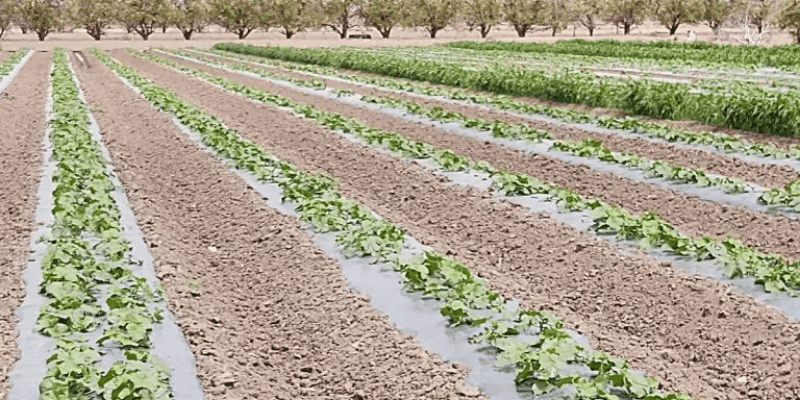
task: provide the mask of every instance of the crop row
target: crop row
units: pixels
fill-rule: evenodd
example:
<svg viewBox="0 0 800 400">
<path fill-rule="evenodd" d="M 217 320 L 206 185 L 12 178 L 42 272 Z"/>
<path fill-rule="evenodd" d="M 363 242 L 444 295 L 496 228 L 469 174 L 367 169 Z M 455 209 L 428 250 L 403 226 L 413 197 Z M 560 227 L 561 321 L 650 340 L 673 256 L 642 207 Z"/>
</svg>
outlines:
<svg viewBox="0 0 800 400">
<path fill-rule="evenodd" d="M 630 41 L 622 42 L 611 40 L 588 41 L 584 40 L 565 40 L 550 44 L 529 42 L 481 42 L 465 41 L 450 43 L 450 47 L 478 50 L 498 50 L 524 52 L 566 54 L 620 58 L 633 58 L 663 60 L 671 60 L 693 64 L 698 63 L 705 66 L 710 63 L 749 66 L 763 66 L 794 70 L 800 62 L 800 52 L 796 46 L 774 46 L 770 47 L 754 46 L 721 45 L 705 42 L 683 43 L 675 43 L 664 41 L 652 42 Z"/>
<path fill-rule="evenodd" d="M 0 63 L 0 79 L 7 75 L 13 70 L 17 63 L 21 60 L 28 54 L 28 50 L 22 49 L 17 51 L 12 55 Z"/>
<path fill-rule="evenodd" d="M 316 59 L 302 64 L 278 63 L 280 67 L 326 76 L 332 76 L 350 81 L 403 91 L 420 95 L 444 97 L 451 100 L 464 101 L 494 108 L 501 110 L 533 115 L 542 115 L 569 123 L 587 123 L 610 129 L 621 129 L 656 139 L 693 145 L 712 146 L 722 151 L 756 155 L 769 158 L 790 158 L 800 160 L 800 146 L 794 146 L 787 150 L 781 149 L 770 143 L 751 142 L 737 136 L 716 132 L 700 132 L 672 127 L 668 125 L 624 117 L 601 116 L 568 108 L 526 103 L 502 95 L 467 92 L 447 88 L 400 81 L 388 78 L 345 73 L 335 69 L 320 67 L 330 65 L 325 59 Z M 267 63 L 266 59 L 261 57 L 258 47 L 226 43 L 216 45 L 211 54 L 226 56 L 258 63 Z M 270 58 L 280 58 L 273 55 L 264 55 Z M 247 57 L 248 54 L 260 57 Z"/>
<path fill-rule="evenodd" d="M 710 92 L 693 93 L 690 85 L 643 80 L 629 80 L 622 84 L 589 74 L 565 71 L 550 74 L 511 66 L 494 65 L 490 68 L 469 69 L 458 63 L 406 59 L 389 55 L 373 55 L 350 49 L 337 49 L 266 47 L 218 44 L 217 48 L 309 63 L 322 63 L 329 66 L 359 70 L 397 77 L 505 94 L 537 97 L 553 101 L 619 109 L 632 114 L 667 119 L 688 119 L 740 129 L 785 136 L 800 135 L 800 99 L 790 93 L 774 93 L 755 88 L 742 95 L 729 95 Z"/>
<path fill-rule="evenodd" d="M 209 82 L 227 90 L 266 104 L 289 108 L 324 127 L 337 131 L 354 135 L 368 144 L 382 147 L 406 157 L 429 159 L 446 170 L 461 171 L 471 169 L 491 174 L 493 188 L 503 195 L 522 196 L 537 194 L 548 195 L 564 209 L 570 211 L 591 210 L 594 223 L 591 228 L 602 233 L 615 233 L 623 240 L 636 240 L 641 248 L 666 248 L 678 255 L 694 257 L 698 260 L 713 259 L 730 277 L 751 276 L 769 292 L 786 291 L 793 295 L 800 294 L 800 262 L 791 263 L 779 255 L 762 253 L 744 245 L 741 241 L 731 238 L 720 241 L 706 237 L 694 237 L 684 234 L 652 213 L 634 216 L 622 208 L 609 205 L 595 199 L 586 199 L 568 189 L 544 182 L 530 176 L 509 171 L 498 170 L 485 161 L 467 159 L 454 153 L 448 149 L 438 149 L 426 143 L 409 139 L 399 134 L 369 127 L 361 121 L 318 109 L 308 104 L 294 102 L 289 98 L 233 82 L 149 53 L 133 52 L 133 53 Z"/>
<path fill-rule="evenodd" d="M 527 53 L 510 51 L 482 51 L 451 47 L 421 47 L 358 48 L 362 52 L 417 59 L 456 62 L 466 66 L 480 68 L 493 66 L 501 59 L 503 65 L 514 65 L 523 69 L 543 71 L 562 70 L 582 71 L 596 75 L 619 79 L 623 78 L 648 79 L 678 82 L 691 85 L 696 90 L 716 90 L 724 93 L 737 90 L 744 91 L 760 87 L 771 90 L 795 90 L 800 89 L 799 77 L 754 75 L 727 71 L 723 72 L 699 71 L 682 72 L 685 68 L 670 68 L 676 71 L 667 71 L 664 66 L 657 66 L 653 69 L 632 62 L 621 63 L 619 59 L 556 54 Z M 623 65 L 620 69 L 614 65 Z"/>
<path fill-rule="evenodd" d="M 660 160 L 650 160 L 631 153 L 614 152 L 603 146 L 601 142 L 587 139 L 581 142 L 558 140 L 553 142 L 552 148 L 581 157 L 595 158 L 607 163 L 618 164 L 644 172 L 645 176 L 662 178 L 672 182 L 693 184 L 699 186 L 717 186 L 727 193 L 742 193 L 748 191 L 747 183 L 740 179 L 721 176 L 711 176 L 699 168 L 685 168 Z M 463 115 L 459 113 L 445 111 L 437 107 L 427 108 L 411 101 L 383 96 L 363 96 L 361 100 L 403 109 L 413 114 L 421 115 L 434 120 L 444 122 L 459 122 L 465 127 L 491 132 L 492 136 L 509 139 L 517 139 L 537 143 L 544 139 L 553 139 L 548 132 L 531 128 L 523 124 L 513 125 L 498 121 L 488 121 Z M 251 67 L 240 64 L 227 64 L 197 53 L 181 51 L 166 51 L 174 54 L 211 64 L 255 74 L 270 79 L 284 80 L 296 85 L 321 90 L 325 88 L 325 84 L 317 80 L 295 78 L 260 68 Z M 800 213 L 800 181 L 790 181 L 784 187 L 767 190 L 758 197 L 759 203 L 767 205 L 780 205 L 790 207 Z"/>
<path fill-rule="evenodd" d="M 48 358 L 46 375 L 40 384 L 40 400 L 98 399 L 113 400 L 156 399 L 165 400 L 171 397 L 169 384 L 170 374 L 167 365 L 149 352 L 151 345 L 149 336 L 154 324 L 161 320 L 162 309 L 152 307 L 153 303 L 164 300 L 160 290 L 151 288 L 146 279 L 135 276 L 128 266 L 137 262 L 130 258 L 130 245 L 123 236 L 120 211 L 112 195 L 115 186 L 109 177 L 107 161 L 89 129 L 90 124 L 88 107 L 81 99 L 64 50 L 55 50 L 52 74 L 52 111 L 49 123 L 49 137 L 52 147 L 52 157 L 57 166 L 53 176 L 54 221 L 50 234 L 43 239 L 48 245 L 41 264 L 42 282 L 39 290 L 48 299 L 38 314 L 37 329 L 43 334 L 57 340 L 56 348 Z M 105 371 L 101 365 L 102 354 L 115 349 L 123 351 L 125 359 L 117 360 Z"/>
<path fill-rule="evenodd" d="M 567 152 L 580 157 L 589 157 L 643 171 L 647 177 L 659 177 L 673 182 L 694 184 L 700 186 L 717 186 L 727 193 L 742 193 L 748 190 L 745 182 L 739 179 L 724 177 L 712 177 L 699 168 L 685 168 L 660 160 L 650 160 L 631 153 L 617 153 L 605 148 L 599 141 L 587 140 L 581 142 L 558 140 L 553 142 L 551 148 Z M 549 132 L 531 128 L 524 124 L 513 125 L 498 120 L 492 121 L 469 117 L 462 114 L 443 110 L 437 107 L 428 108 L 412 101 L 384 96 L 362 96 L 361 101 L 402 109 L 412 114 L 424 116 L 429 119 L 441 122 L 458 122 L 464 127 L 489 132 L 496 138 L 515 139 L 538 143 L 545 139 L 553 139 Z M 309 79 L 305 80 L 257 68 L 252 68 L 241 65 L 226 65 L 214 59 L 190 54 L 188 57 L 218 66 L 222 66 L 255 74 L 266 78 L 287 81 L 300 86 L 321 90 L 325 89 L 324 83 Z M 187 56 L 186 52 L 174 52 L 179 55 Z"/>
<path fill-rule="evenodd" d="M 679 394 L 657 393 L 657 381 L 632 373 L 625 362 L 597 352 L 589 351 L 575 341 L 563 327 L 563 322 L 546 311 L 521 309 L 511 315 L 498 313 L 505 308 L 505 301 L 500 294 L 487 288 L 486 283 L 457 261 L 434 252 L 427 252 L 412 259 L 394 262 L 395 268 L 403 275 L 408 289 L 441 301 L 440 311 L 452 326 L 467 325 L 482 329 L 471 340 L 477 343 L 484 343 L 498 351 L 498 364 L 516 366 L 516 383 L 529 386 L 537 393 L 549 393 L 563 386 L 574 389 L 565 398 L 586 399 L 613 399 L 613 392 L 621 392 L 632 398 L 681 400 L 689 397 Z M 217 119 L 186 103 L 171 92 L 159 87 L 129 68 L 118 63 L 106 54 L 95 51 L 97 57 L 133 85 L 158 108 L 173 115 L 200 135 L 202 142 L 236 167 L 253 173 L 259 180 L 277 184 L 283 191 L 283 198 L 294 202 L 302 220 L 309 222 L 316 231 L 337 232 L 336 241 L 346 254 L 358 257 L 374 257 L 382 261 L 398 255 L 406 240 L 404 232 L 387 221 L 374 217 L 369 210 L 340 196 L 332 179 L 300 170 L 292 164 L 279 160 L 262 148 L 243 139 L 234 131 L 226 127 Z M 587 376 L 565 371 L 576 365 L 586 366 L 592 373 Z M 520 338 L 521 334 L 536 335 L 534 340 Z"/>
</svg>

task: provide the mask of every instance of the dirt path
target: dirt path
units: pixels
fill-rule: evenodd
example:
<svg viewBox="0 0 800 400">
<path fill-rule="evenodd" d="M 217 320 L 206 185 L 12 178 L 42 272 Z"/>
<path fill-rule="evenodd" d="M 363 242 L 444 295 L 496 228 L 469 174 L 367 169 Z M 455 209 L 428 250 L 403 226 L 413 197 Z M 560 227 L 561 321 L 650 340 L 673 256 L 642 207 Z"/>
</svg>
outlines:
<svg viewBox="0 0 800 400">
<path fill-rule="evenodd" d="M 185 334 L 197 361 L 199 375 L 208 399 L 292 399 L 299 398 L 350 399 L 413 398 L 457 399 L 454 386 L 464 373 L 445 365 L 441 360 L 425 352 L 414 340 L 395 330 L 385 317 L 374 311 L 364 297 L 351 290 L 336 264 L 313 244 L 296 220 L 276 213 L 239 178 L 214 157 L 200 150 L 172 125 L 170 120 L 129 89 L 98 61 L 92 58 L 91 69 L 79 68 L 79 75 L 89 101 L 103 108 L 96 115 L 115 164 L 156 261 L 156 271 L 169 295 L 169 306 Z"/>
<path fill-rule="evenodd" d="M 314 77 L 314 79 L 325 82 L 329 87 L 337 89 L 348 89 L 363 95 L 389 96 L 413 101 L 428 107 L 436 107 L 487 120 L 499 120 L 516 124 L 524 123 L 534 128 L 548 130 L 558 139 L 581 141 L 585 139 L 600 140 L 605 146 L 614 151 L 634 153 L 652 159 L 665 160 L 677 165 L 689 168 L 701 168 L 711 173 L 739 178 L 768 187 L 779 187 L 791 180 L 800 179 L 800 173 L 787 166 L 747 163 L 722 154 L 699 149 L 691 150 L 665 143 L 655 143 L 643 138 L 626 137 L 589 131 L 578 127 L 567 127 L 479 107 L 442 101 L 433 98 L 394 93 L 387 90 L 369 88 L 353 83 L 345 83 L 336 80 Z M 263 66 L 268 70 L 307 79 L 309 75 L 285 69 Z M 253 66 L 246 64 L 233 62 L 225 58 L 227 63 Z M 202 64 L 191 63 L 194 68 Z M 184 61 L 178 58 L 170 57 L 177 61 Z M 208 56 L 219 60 L 219 57 Z"/>
<path fill-rule="evenodd" d="M 34 227 L 34 213 L 38 199 L 36 194 L 42 165 L 43 142 L 46 126 L 45 103 L 47 95 L 50 54 L 38 53 L 33 56 L 0 97 L 0 119 L 2 126 L 0 138 L 0 205 L 0 280 L 0 399 L 4 399 L 9 386 L 6 375 L 18 358 L 15 309 L 21 304 L 25 294 L 21 273 L 26 267 L 31 233 Z"/>
<path fill-rule="evenodd" d="M 255 79 L 209 67 L 203 67 L 208 71 L 238 82 L 290 97 L 295 100 L 361 120 L 374 127 L 400 133 L 411 138 L 426 142 L 438 147 L 448 148 L 461 155 L 476 160 L 486 160 L 495 167 L 528 174 L 537 178 L 570 188 L 585 196 L 601 199 L 609 203 L 620 205 L 635 213 L 649 211 L 654 212 L 687 234 L 715 237 L 721 239 L 729 235 L 741 239 L 749 245 L 763 251 L 783 254 L 791 259 L 800 259 L 800 252 L 796 232 L 800 231 L 800 221 L 782 216 L 774 216 L 703 200 L 675 191 L 665 189 L 608 173 L 595 171 L 585 166 L 573 165 L 541 155 L 522 153 L 494 143 L 480 141 L 438 129 L 426 124 L 410 122 L 363 108 L 349 105 L 279 86 L 260 79 Z M 114 56 L 136 65 L 144 72 L 164 70 L 159 66 L 137 58 L 122 51 L 115 51 Z M 164 84 L 169 87 L 173 85 L 171 81 Z"/>
<path fill-rule="evenodd" d="M 187 100 L 223 119 L 225 123 L 275 154 L 308 169 L 321 170 L 337 178 L 344 194 L 369 206 L 438 251 L 452 255 L 489 280 L 492 287 L 531 306 L 551 309 L 566 319 L 568 325 L 587 335 L 596 348 L 630 360 L 633 366 L 659 377 L 667 389 L 685 391 L 702 398 L 747 399 L 749 391 L 763 398 L 789 398 L 800 393 L 799 375 L 792 366 L 800 362 L 800 324 L 791 323 L 783 315 L 745 296 L 734 293 L 713 280 L 684 276 L 666 265 L 641 256 L 619 257 L 618 249 L 550 219 L 547 215 L 532 215 L 521 208 L 492 198 L 487 192 L 454 187 L 414 163 L 401 160 L 358 145 L 312 123 L 272 107 L 258 104 L 140 59 L 114 54 L 160 85 L 166 86 Z M 735 380 L 745 375 L 750 383 L 739 385 Z"/>
</svg>

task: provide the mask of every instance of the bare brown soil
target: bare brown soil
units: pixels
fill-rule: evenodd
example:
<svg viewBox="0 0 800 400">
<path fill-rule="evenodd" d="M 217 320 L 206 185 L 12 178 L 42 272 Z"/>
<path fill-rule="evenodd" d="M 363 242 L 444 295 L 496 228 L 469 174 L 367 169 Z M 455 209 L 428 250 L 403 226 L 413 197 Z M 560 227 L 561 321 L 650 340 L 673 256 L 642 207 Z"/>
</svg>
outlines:
<svg viewBox="0 0 800 400">
<path fill-rule="evenodd" d="M 668 264 L 656 262 L 640 254 L 621 256 L 618 249 L 591 236 L 563 225 L 542 214 L 532 214 L 519 207 L 491 197 L 490 193 L 453 186 L 416 164 L 355 144 L 307 120 L 269 106 L 258 104 L 191 78 L 119 52 L 114 56 L 196 105 L 221 118 L 229 126 L 276 155 L 306 169 L 324 171 L 337 179 L 344 194 L 370 207 L 440 252 L 451 254 L 487 279 L 493 288 L 510 297 L 521 299 L 526 306 L 548 308 L 565 318 L 568 325 L 587 335 L 596 348 L 629 359 L 633 366 L 659 377 L 666 389 L 684 391 L 704 399 L 794 398 L 800 395 L 800 376 L 796 366 L 800 361 L 800 324 L 789 322 L 785 316 L 747 296 L 740 295 L 713 280 L 676 273 Z"/>
<path fill-rule="evenodd" d="M 338 266 L 313 243 L 294 218 L 286 217 L 267 207 L 259 195 L 211 155 L 199 149 L 172 125 L 168 117 L 158 112 L 93 58 L 90 68 L 78 67 L 78 74 L 90 102 L 103 108 L 96 116 L 135 213 L 156 260 L 156 271 L 168 294 L 170 306 L 196 357 L 199 376 L 208 399 L 391 399 L 459 399 L 455 386 L 465 372 L 447 366 L 441 359 L 424 351 L 417 342 L 393 328 L 387 318 L 370 307 L 368 299 L 350 289 Z"/>
<path fill-rule="evenodd" d="M 528 174 L 537 178 L 573 189 L 580 194 L 622 206 L 634 213 L 651 212 L 655 213 L 687 234 L 722 238 L 733 236 L 762 251 L 780 253 L 791 259 L 800 259 L 800 249 L 794 232 L 800 231 L 800 221 L 778 215 L 768 215 L 745 209 L 703 200 L 672 190 L 665 189 L 612 174 L 595 171 L 585 166 L 573 165 L 541 155 L 525 154 L 491 142 L 483 142 L 441 130 L 426 124 L 408 122 L 399 118 L 377 113 L 368 109 L 349 105 L 272 84 L 264 80 L 251 78 L 215 68 L 192 63 L 196 67 L 241 83 L 286 96 L 298 101 L 310 104 L 322 109 L 359 119 L 374 127 L 400 133 L 410 138 L 423 141 L 438 147 L 450 149 L 456 153 L 474 160 L 484 160 L 496 167 Z M 162 79 L 159 83 L 169 88 L 175 88 L 180 74 L 135 57 L 122 51 L 114 51 L 113 55 L 137 68 L 147 75 L 157 73 L 176 77 L 171 80 Z M 205 92 L 196 92 L 189 100 L 200 102 Z"/>
<path fill-rule="evenodd" d="M 0 336 L 0 399 L 4 399 L 9 386 L 7 375 L 19 356 L 16 341 L 17 336 L 15 310 L 21 303 L 25 295 L 21 273 L 26 267 L 31 233 L 34 227 L 34 213 L 37 202 L 36 193 L 42 166 L 43 142 L 46 126 L 45 109 L 50 61 L 49 54 L 38 53 L 33 56 L 0 97 L 0 183 L 0 260 Z"/>
<path fill-rule="evenodd" d="M 410 100 L 428 107 L 436 107 L 474 117 L 492 121 L 497 120 L 515 124 L 526 124 L 534 128 L 548 130 L 558 139 L 578 141 L 588 139 L 601 141 L 606 147 L 614 151 L 632 153 L 655 160 L 664 160 L 688 168 L 701 168 L 711 173 L 739 178 L 767 187 L 781 187 L 791 180 L 800 179 L 800 173 L 787 166 L 761 164 L 744 162 L 719 153 L 700 150 L 690 150 L 664 143 L 655 143 L 642 138 L 631 138 L 594 132 L 577 127 L 567 127 L 475 106 L 456 104 L 429 97 L 402 94 L 364 86 L 353 83 L 345 83 L 330 79 L 315 77 L 313 79 L 325 82 L 329 87 L 339 89 L 348 89 L 363 95 L 388 96 Z M 264 66 L 265 69 L 297 77 L 309 79 L 309 75 L 284 69 Z M 224 61 L 233 64 L 241 64 L 227 59 Z M 191 66 L 198 67 L 194 62 Z M 178 57 L 173 60 L 181 61 Z"/>
</svg>

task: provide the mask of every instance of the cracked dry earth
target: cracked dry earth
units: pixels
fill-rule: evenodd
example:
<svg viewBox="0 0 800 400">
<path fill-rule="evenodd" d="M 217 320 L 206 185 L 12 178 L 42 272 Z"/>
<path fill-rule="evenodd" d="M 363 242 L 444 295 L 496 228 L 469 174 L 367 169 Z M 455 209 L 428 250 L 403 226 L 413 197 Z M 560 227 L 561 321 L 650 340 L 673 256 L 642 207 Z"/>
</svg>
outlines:
<svg viewBox="0 0 800 400">
<path fill-rule="evenodd" d="M 621 206 L 634 213 L 654 212 L 684 233 L 699 236 L 709 236 L 721 239 L 732 236 L 761 251 L 779 253 L 792 260 L 800 259 L 800 246 L 794 233 L 800 231 L 800 220 L 780 215 L 768 215 L 746 209 L 703 200 L 676 191 L 658 187 L 608 173 L 595 171 L 586 166 L 574 165 L 541 155 L 524 153 L 490 142 L 484 142 L 445 131 L 423 123 L 408 122 L 400 118 L 377 113 L 373 110 L 349 105 L 276 85 L 261 79 L 257 79 L 186 61 L 179 61 L 240 83 L 283 95 L 298 101 L 361 120 L 373 127 L 399 133 L 407 137 L 429 143 L 437 147 L 450 149 L 456 153 L 474 160 L 485 160 L 495 167 L 522 173 L 569 188 L 586 197 L 597 198 L 609 203 Z M 121 50 L 111 53 L 117 58 L 135 66 L 147 75 L 156 71 L 163 76 L 186 77 L 181 74 L 128 54 Z M 200 101 L 213 86 L 207 84 L 203 90 L 195 89 L 193 100 Z M 160 79 L 159 84 L 172 89 L 178 86 L 176 79 Z"/>
<path fill-rule="evenodd" d="M 712 280 L 675 272 L 670 265 L 654 261 L 641 254 L 621 254 L 618 248 L 552 220 L 546 214 L 532 214 L 517 206 L 493 198 L 486 192 L 453 186 L 419 165 L 353 143 L 334 133 L 279 109 L 255 103 L 189 77 L 120 52 L 112 52 L 119 60 L 213 115 L 274 154 L 306 169 L 324 171 L 337 179 L 345 196 L 363 203 L 440 252 L 451 254 L 491 282 L 491 287 L 532 307 L 551 309 L 566 320 L 568 326 L 588 336 L 595 348 L 630 360 L 633 366 L 659 378 L 666 389 L 683 391 L 703 399 L 785 399 L 800 397 L 800 326 L 777 311 Z M 366 121 L 395 127 L 403 124 L 374 114 Z M 495 149 L 481 154 L 497 154 L 490 162 L 518 156 Z M 431 131 L 419 136 L 433 139 L 447 134 Z M 403 131 L 424 130 L 424 126 L 410 126 Z M 479 143 L 478 148 L 493 148 Z"/>
<path fill-rule="evenodd" d="M 50 61 L 48 54 L 36 52 L 0 97 L 0 183 L 0 260 L 0 336 L 0 399 L 4 399 L 9 386 L 7 375 L 19 355 L 16 340 L 17 319 L 13 314 L 21 303 L 25 295 L 21 273 L 26 267 L 31 234 L 34 227 L 34 215 L 37 199 L 36 192 L 43 162 L 42 147 L 46 126 L 45 109 Z"/>
<path fill-rule="evenodd" d="M 156 261 L 156 271 L 167 291 L 170 306 L 194 353 L 203 389 L 210 399 L 398 399 L 458 399 L 466 371 L 449 366 L 435 355 L 425 352 L 414 339 L 394 329 L 386 317 L 372 309 L 367 298 L 350 289 L 337 264 L 317 247 L 295 219 L 278 214 L 221 162 L 192 143 L 171 122 L 169 118 L 153 108 L 97 60 L 92 58 L 89 69 L 72 60 L 90 104 L 100 104 L 103 110 L 94 112 L 109 150 Z"/>
<path fill-rule="evenodd" d="M 689 149 L 660 142 L 651 141 L 641 137 L 624 137 L 612 134 L 591 131 L 575 126 L 567 126 L 523 117 L 519 115 L 472 105 L 449 102 L 430 97 L 407 94 L 314 76 L 314 80 L 323 81 L 328 87 L 336 89 L 347 89 L 362 95 L 387 96 L 413 101 L 428 107 L 438 107 L 448 111 L 458 112 L 476 118 L 481 118 L 491 121 L 498 120 L 515 124 L 525 124 L 533 128 L 546 130 L 552 133 L 556 139 L 578 141 L 588 139 L 601 141 L 606 147 L 614 151 L 634 153 L 647 158 L 666 161 L 687 168 L 701 168 L 711 173 L 739 178 L 767 187 L 781 187 L 791 180 L 800 179 L 800 173 L 787 166 L 771 164 L 750 163 L 719 153 L 696 149 Z M 281 68 L 263 66 L 266 70 L 309 80 L 309 75 Z M 219 57 L 207 56 L 234 65 L 253 66 L 245 63 L 240 63 Z M 169 57 L 177 62 L 184 61 L 176 57 Z M 194 67 L 201 67 L 199 63 L 189 63 Z"/>
</svg>

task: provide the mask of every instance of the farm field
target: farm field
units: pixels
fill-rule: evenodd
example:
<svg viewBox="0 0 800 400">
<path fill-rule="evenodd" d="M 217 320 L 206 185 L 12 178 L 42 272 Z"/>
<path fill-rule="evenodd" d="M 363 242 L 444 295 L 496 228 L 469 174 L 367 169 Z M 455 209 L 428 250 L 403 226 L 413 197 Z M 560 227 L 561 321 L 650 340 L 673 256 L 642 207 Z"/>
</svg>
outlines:
<svg viewBox="0 0 800 400">
<path fill-rule="evenodd" d="M 792 50 L 778 47 L 731 59 L 724 48 L 709 47 L 705 62 L 692 44 L 566 42 L 553 44 L 451 43 L 431 46 L 300 48 L 219 43 L 210 48 L 0 52 L 0 173 L 2 177 L 0 223 L 0 399 L 574 399 L 799 399 L 800 391 L 800 114 Z"/>
</svg>

